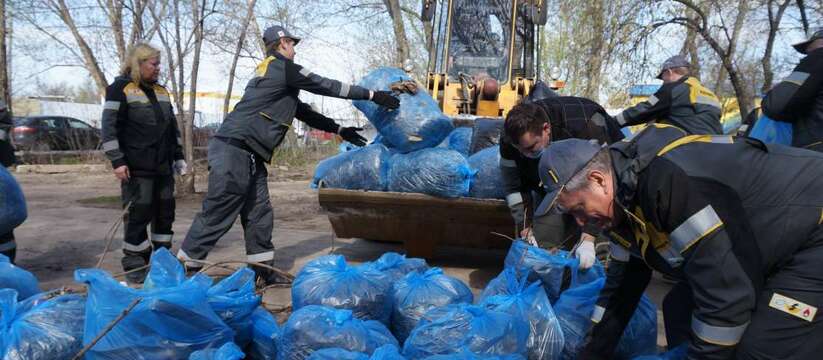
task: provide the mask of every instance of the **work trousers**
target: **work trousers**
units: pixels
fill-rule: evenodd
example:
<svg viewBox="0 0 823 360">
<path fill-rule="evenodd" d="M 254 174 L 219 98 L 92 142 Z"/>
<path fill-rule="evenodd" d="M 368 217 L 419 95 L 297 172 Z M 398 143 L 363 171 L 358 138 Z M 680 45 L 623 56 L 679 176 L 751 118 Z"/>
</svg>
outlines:
<svg viewBox="0 0 823 360">
<path fill-rule="evenodd" d="M 124 216 L 124 238 L 123 251 L 126 258 L 141 257 L 148 261 L 152 250 L 160 247 L 171 248 L 173 232 L 172 227 L 175 215 L 174 182 L 173 176 L 139 177 L 133 177 L 121 184 L 123 207 L 129 206 L 129 210 Z M 151 224 L 151 238 L 147 233 L 147 226 Z M 140 266 L 138 261 L 127 269 Z"/>
<path fill-rule="evenodd" d="M 272 241 L 273 219 L 273 210 L 269 197 L 267 183 L 268 171 L 259 157 L 235 144 L 231 144 L 220 138 L 214 138 L 209 142 L 208 154 L 209 172 L 208 191 L 202 205 L 202 210 L 196 216 L 178 254 L 178 258 L 185 260 L 204 260 L 217 242 L 232 226 L 239 214 L 243 228 L 248 262 L 271 263 L 274 257 L 274 247 Z M 203 267 L 200 263 L 189 261 L 185 265 L 190 268 Z"/>
<path fill-rule="evenodd" d="M 736 349 L 736 359 L 790 359 L 809 360 L 823 358 L 823 312 L 823 239 L 823 226 L 820 226 L 811 236 L 807 246 L 798 250 L 791 259 L 766 278 L 763 289 L 758 297 L 755 310 L 752 314 L 751 321 Z M 667 341 L 670 348 L 691 339 L 691 312 L 694 306 L 691 289 L 682 281 L 674 287 L 663 301 L 663 310 Z M 810 308 L 801 305 L 800 302 L 816 309 L 816 314 L 812 311 L 804 317 L 805 310 Z"/>
</svg>

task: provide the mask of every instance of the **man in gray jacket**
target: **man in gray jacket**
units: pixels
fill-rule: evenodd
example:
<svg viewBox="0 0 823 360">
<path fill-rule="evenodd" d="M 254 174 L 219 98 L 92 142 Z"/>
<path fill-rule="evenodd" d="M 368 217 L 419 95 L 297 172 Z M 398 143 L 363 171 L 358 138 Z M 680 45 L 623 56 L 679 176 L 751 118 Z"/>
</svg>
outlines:
<svg viewBox="0 0 823 360">
<path fill-rule="evenodd" d="M 177 255 L 191 272 L 202 267 L 202 263 L 192 260 L 203 260 L 222 235 L 226 233 L 240 214 L 243 228 L 248 261 L 272 266 L 274 257 L 274 247 L 272 243 L 273 213 L 267 186 L 267 170 L 263 163 L 271 161 L 273 151 L 280 144 L 296 118 L 319 130 L 338 134 L 345 140 L 360 146 L 365 145 L 365 139 L 357 133 L 363 129 L 338 126 L 334 120 L 316 112 L 297 98 L 301 89 L 320 95 L 357 100 L 370 100 L 389 109 L 397 109 L 400 101 L 388 91 L 374 91 L 322 77 L 293 62 L 295 54 L 294 46 L 301 40 L 280 26 L 272 26 L 265 30 L 263 38 L 267 48 L 267 58 L 257 67 L 255 75 L 248 83 L 242 98 L 233 111 L 229 113 L 209 146 L 208 153 L 209 171 L 209 187 L 201 212 L 197 214 L 183 244 Z M 260 266 L 254 268 L 258 278 L 267 284 L 286 284 L 291 280 Z"/>
<path fill-rule="evenodd" d="M 653 122 L 674 125 L 684 130 L 690 134 L 722 134 L 722 126 L 720 122 L 721 110 L 721 104 L 716 95 L 702 85 L 698 79 L 690 76 L 690 64 L 683 56 L 678 55 L 665 60 L 657 77 L 663 81 L 663 85 L 645 101 L 626 109 L 615 118 L 621 126 L 639 125 L 644 123 Z"/>
</svg>

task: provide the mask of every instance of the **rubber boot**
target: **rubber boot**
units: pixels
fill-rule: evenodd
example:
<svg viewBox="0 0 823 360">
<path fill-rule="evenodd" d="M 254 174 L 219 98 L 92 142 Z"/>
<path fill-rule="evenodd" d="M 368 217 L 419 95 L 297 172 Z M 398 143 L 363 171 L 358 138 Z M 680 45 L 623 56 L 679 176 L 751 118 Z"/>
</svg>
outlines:
<svg viewBox="0 0 823 360">
<path fill-rule="evenodd" d="M 256 283 L 263 285 L 261 286 L 282 285 L 291 285 L 293 280 L 279 273 L 267 268 L 255 266 L 251 266 L 256 275 Z M 269 261 L 262 263 L 273 267 L 273 261 Z"/>
<path fill-rule="evenodd" d="M 147 275 L 148 269 L 146 268 L 140 270 L 132 271 L 139 268 L 144 267 L 148 264 L 148 260 L 146 256 L 139 254 L 125 254 L 121 261 L 124 271 L 129 272 L 126 276 L 127 282 L 131 284 L 141 284 L 144 282 Z"/>
</svg>

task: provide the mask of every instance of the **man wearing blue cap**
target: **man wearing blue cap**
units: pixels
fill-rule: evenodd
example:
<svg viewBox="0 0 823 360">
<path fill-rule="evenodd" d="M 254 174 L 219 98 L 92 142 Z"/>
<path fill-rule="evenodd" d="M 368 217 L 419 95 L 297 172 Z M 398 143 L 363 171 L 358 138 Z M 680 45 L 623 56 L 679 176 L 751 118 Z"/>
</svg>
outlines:
<svg viewBox="0 0 823 360">
<path fill-rule="evenodd" d="M 802 54 L 806 55 L 795 68 L 792 73 L 767 93 L 762 102 L 763 112 L 772 119 L 792 123 L 792 145 L 817 151 L 823 151 L 823 29 L 819 29 L 806 40 L 793 45 L 795 49 Z"/>
<path fill-rule="evenodd" d="M 697 78 L 690 76 L 690 63 L 681 55 L 676 55 L 666 60 L 661 67 L 657 78 L 663 80 L 663 84 L 657 91 L 646 100 L 626 109 L 615 117 L 622 127 L 652 122 L 668 124 L 677 126 L 691 134 L 722 134 L 722 126 L 720 122 L 721 110 L 721 103 L 715 94 L 703 86 Z"/>
<path fill-rule="evenodd" d="M 542 155 L 539 170 L 548 194 L 538 212 L 557 211 L 573 215 L 578 223 L 593 223 L 610 232 L 611 250 L 607 279 L 591 318 L 594 324 L 579 359 L 610 359 L 651 277 L 652 269 L 680 280 L 664 299 L 663 308 L 668 346 L 688 343 L 688 359 L 818 359 L 823 351 L 823 321 L 817 312 L 823 301 L 823 192 L 823 153 L 776 145 L 766 145 L 753 139 L 724 136 L 688 135 L 677 127 L 655 124 L 630 139 L 605 148 L 576 138 L 556 142 Z"/>
<path fill-rule="evenodd" d="M 257 67 L 255 75 L 248 83 L 242 98 L 224 121 L 209 145 L 209 185 L 201 213 L 197 214 L 177 256 L 182 260 L 190 271 L 196 271 L 204 265 L 196 260 L 204 260 L 219 238 L 229 230 L 239 214 L 243 226 L 248 261 L 272 266 L 274 258 L 274 247 L 272 243 L 273 213 L 267 186 L 267 170 L 264 164 L 271 161 L 272 153 L 285 137 L 295 117 L 316 129 L 338 134 L 345 140 L 359 146 L 365 145 L 365 139 L 358 134 L 359 128 L 338 126 L 335 121 L 316 112 L 298 98 L 300 91 L 305 90 L 319 95 L 358 100 L 369 100 L 389 109 L 397 109 L 400 101 L 388 91 L 374 91 L 322 77 L 293 62 L 295 49 L 300 39 L 281 26 L 272 26 L 265 30 L 263 37 L 267 50 L 267 58 Z M 291 281 L 266 267 L 254 266 L 258 279 L 268 284 L 285 284 Z"/>
</svg>

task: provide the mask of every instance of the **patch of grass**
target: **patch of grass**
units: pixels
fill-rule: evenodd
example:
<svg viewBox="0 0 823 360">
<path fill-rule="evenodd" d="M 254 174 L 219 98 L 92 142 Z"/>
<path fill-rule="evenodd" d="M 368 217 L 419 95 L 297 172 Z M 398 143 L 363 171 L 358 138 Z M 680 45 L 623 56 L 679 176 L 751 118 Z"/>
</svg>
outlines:
<svg viewBox="0 0 823 360">
<path fill-rule="evenodd" d="M 285 142 L 274 151 L 271 164 L 275 166 L 299 167 L 312 166 L 319 161 L 335 154 L 338 152 L 338 145 L 335 141 L 330 141 L 324 144 L 311 144 L 303 146 L 298 146 L 295 144 Z"/>
<path fill-rule="evenodd" d="M 96 197 L 83 199 L 78 200 L 78 203 L 85 205 L 121 205 L 121 200 L 120 196 L 100 196 Z"/>
</svg>

